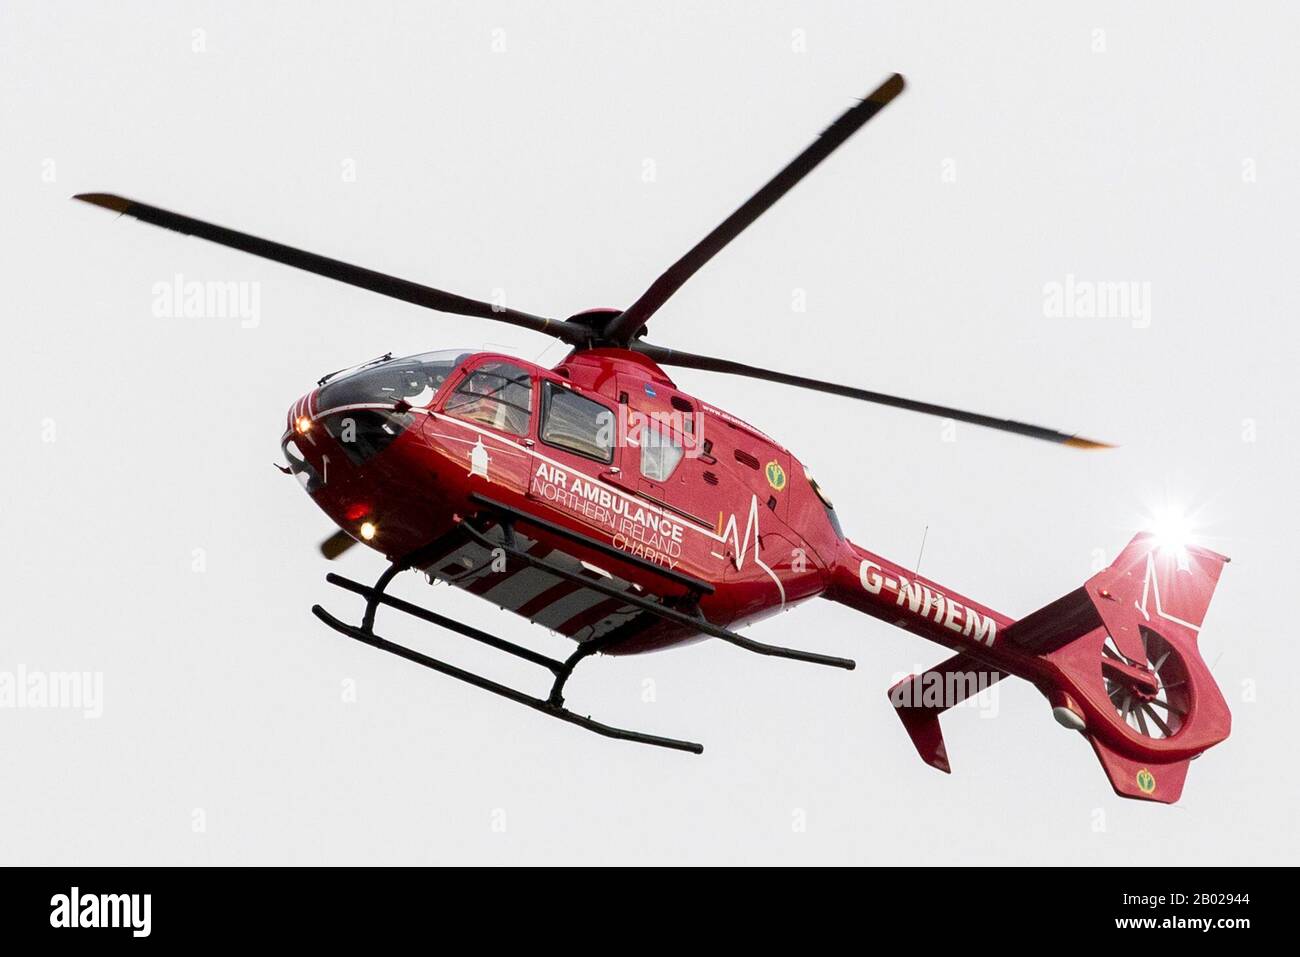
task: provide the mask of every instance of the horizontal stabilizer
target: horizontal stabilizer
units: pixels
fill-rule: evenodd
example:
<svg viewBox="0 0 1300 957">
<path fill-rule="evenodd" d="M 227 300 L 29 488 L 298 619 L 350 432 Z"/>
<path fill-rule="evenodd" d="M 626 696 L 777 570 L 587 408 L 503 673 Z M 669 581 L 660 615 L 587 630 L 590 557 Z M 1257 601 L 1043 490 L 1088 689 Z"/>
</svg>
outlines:
<svg viewBox="0 0 1300 957">
<path fill-rule="evenodd" d="M 940 712 L 932 709 L 896 706 L 897 712 L 909 736 L 922 760 L 929 765 L 946 773 L 951 773 L 951 767 L 949 762 L 938 716 Z M 891 688 L 890 691 L 891 699 L 896 689 L 920 676 L 913 675 Z"/>
<path fill-rule="evenodd" d="M 892 686 L 888 692 L 888 696 L 923 762 L 946 773 L 951 771 L 939 719 L 941 713 L 983 690 L 1004 677 L 1003 673 L 991 669 L 965 654 L 958 654 L 923 673 L 911 675 Z"/>
</svg>

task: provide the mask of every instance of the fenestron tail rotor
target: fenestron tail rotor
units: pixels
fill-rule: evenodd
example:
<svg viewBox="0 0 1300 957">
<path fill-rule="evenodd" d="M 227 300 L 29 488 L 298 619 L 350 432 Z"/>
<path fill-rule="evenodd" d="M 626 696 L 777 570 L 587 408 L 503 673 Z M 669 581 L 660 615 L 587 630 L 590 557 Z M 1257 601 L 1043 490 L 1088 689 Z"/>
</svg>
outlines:
<svg viewBox="0 0 1300 957">
<path fill-rule="evenodd" d="M 1173 645 L 1149 629 L 1141 627 L 1140 632 L 1145 661 L 1131 661 L 1123 656 L 1109 636 L 1102 647 L 1102 674 L 1107 694 L 1122 721 L 1133 731 L 1147 737 L 1158 739 L 1172 737 L 1182 725 L 1187 715 L 1189 706 L 1186 668 Z"/>
</svg>

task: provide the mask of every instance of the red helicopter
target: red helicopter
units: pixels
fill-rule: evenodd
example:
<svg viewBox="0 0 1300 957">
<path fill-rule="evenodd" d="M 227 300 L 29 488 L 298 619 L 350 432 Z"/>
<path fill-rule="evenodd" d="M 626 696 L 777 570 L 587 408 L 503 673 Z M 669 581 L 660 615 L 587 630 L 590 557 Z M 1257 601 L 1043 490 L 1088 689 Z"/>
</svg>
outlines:
<svg viewBox="0 0 1300 957">
<path fill-rule="evenodd" d="M 326 376 L 289 408 L 282 446 L 290 472 L 340 529 L 320 547 L 329 559 L 359 541 L 384 554 L 391 564 L 372 586 L 329 573 L 327 581 L 366 600 L 360 625 L 347 624 L 317 605 L 314 615 L 342 634 L 602 735 L 698 753 L 702 745 L 606 725 L 565 708 L 565 686 L 577 663 L 593 654 L 637 654 L 712 637 L 760 654 L 852 670 L 851 660 L 761 643 L 738 629 L 813 597 L 828 598 L 947 646 L 955 656 L 890 688 L 889 697 L 924 762 L 949 772 L 940 713 L 1008 674 L 1029 680 L 1047 697 L 1057 721 L 1087 737 L 1120 796 L 1173 803 L 1181 793 L 1188 762 L 1229 735 L 1229 710 L 1196 646 L 1200 626 L 1226 558 L 1200 547 L 1161 544 L 1149 534 L 1135 536 L 1113 564 L 1058 600 L 1017 621 L 848 541 L 826 493 L 790 451 L 746 422 L 678 389 L 663 367 L 698 369 L 761 379 L 951 419 L 1078 448 L 1105 446 L 1058 431 L 653 345 L 643 338 L 650 318 L 691 276 L 903 90 L 904 78 L 895 74 L 836 120 L 820 137 L 663 274 L 627 309 L 598 309 L 557 320 L 467 298 L 108 194 L 80 194 L 76 199 L 431 309 L 512 324 L 563 340 L 573 350 L 552 369 L 496 353 L 453 350 L 400 358 L 389 355 Z M 548 669 L 554 680 L 547 698 L 536 697 L 387 640 L 373 630 L 382 605 Z M 385 590 L 396 574 L 409 568 L 471 592 L 577 642 L 571 655 L 550 657 L 390 595 Z"/>
</svg>

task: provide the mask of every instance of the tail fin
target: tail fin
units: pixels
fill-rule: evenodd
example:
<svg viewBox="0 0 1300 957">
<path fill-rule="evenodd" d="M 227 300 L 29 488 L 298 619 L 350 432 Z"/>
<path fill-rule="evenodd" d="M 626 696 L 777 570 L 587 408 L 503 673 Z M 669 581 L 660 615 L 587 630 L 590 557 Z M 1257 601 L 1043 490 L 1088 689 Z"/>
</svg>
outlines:
<svg viewBox="0 0 1300 957">
<path fill-rule="evenodd" d="M 1087 735 L 1115 790 L 1121 796 L 1171 803 L 1181 794 L 1188 762 L 1229 735 L 1231 713 L 1197 647 L 1200 628 L 1227 557 L 1204 548 L 1164 548 L 1149 534 L 1136 536 L 1110 566 L 1089 579 L 1081 589 L 1015 623 L 1004 636 L 1020 649 L 1038 654 L 1045 667 L 1038 683 L 1057 707 L 1059 719 Z M 1074 722 L 1060 708 L 1074 714 Z"/>
</svg>

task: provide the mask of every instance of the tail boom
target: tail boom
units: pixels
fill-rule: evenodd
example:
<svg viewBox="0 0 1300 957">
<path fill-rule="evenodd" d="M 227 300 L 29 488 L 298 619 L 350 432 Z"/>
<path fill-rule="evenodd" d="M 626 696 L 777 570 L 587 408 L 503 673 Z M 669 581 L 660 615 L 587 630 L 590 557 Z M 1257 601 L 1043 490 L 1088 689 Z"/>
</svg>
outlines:
<svg viewBox="0 0 1300 957">
<path fill-rule="evenodd" d="M 847 551 L 835 565 L 828 597 L 891 624 L 919 634 L 960 651 L 996 647 L 1001 634 L 1014 623 L 1010 618 L 971 600 L 850 543 L 846 543 Z"/>
</svg>

